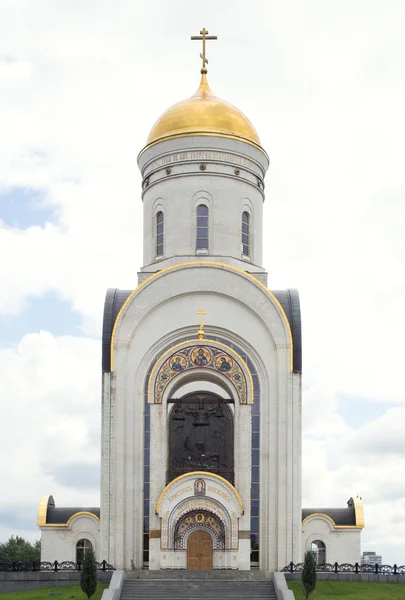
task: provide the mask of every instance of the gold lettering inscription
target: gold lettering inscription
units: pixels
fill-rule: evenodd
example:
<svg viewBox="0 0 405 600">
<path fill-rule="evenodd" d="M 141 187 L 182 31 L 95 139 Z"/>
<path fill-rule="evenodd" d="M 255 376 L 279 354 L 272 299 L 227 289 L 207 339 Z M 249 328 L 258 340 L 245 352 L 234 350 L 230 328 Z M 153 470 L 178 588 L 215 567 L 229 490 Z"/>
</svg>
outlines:
<svg viewBox="0 0 405 600">
<path fill-rule="evenodd" d="M 181 162 L 189 160 L 208 160 L 221 161 L 239 165 L 240 166 L 245 167 L 250 170 L 261 176 L 262 174 L 261 169 L 253 161 L 233 154 L 221 152 L 199 151 L 193 152 L 183 152 L 163 157 L 152 162 L 148 167 L 152 170 L 172 163 Z"/>
<path fill-rule="evenodd" d="M 208 488 L 208 492 L 211 492 L 216 494 L 220 496 L 226 500 L 227 502 L 231 502 L 231 497 L 225 492 L 217 488 L 211 486 L 209 487 Z"/>
<path fill-rule="evenodd" d="M 187 486 L 187 487 L 182 488 L 173 493 L 168 499 L 169 502 L 172 502 L 179 497 L 190 492 L 192 492 L 192 488 L 191 486 Z"/>
</svg>

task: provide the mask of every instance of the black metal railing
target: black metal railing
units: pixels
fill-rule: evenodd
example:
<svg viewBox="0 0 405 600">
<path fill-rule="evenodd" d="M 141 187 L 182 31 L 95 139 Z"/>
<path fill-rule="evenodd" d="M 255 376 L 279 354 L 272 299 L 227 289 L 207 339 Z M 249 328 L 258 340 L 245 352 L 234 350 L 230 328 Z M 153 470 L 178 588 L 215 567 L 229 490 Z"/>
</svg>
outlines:
<svg viewBox="0 0 405 600">
<path fill-rule="evenodd" d="M 63 571 L 81 571 L 81 562 L 76 563 L 72 561 L 65 561 L 61 562 L 55 561 L 51 562 L 45 561 L 46 562 L 26 561 L 0 561 L 0 571 L 7 572 L 30 571 L 50 571 L 54 572 Z M 104 560 L 96 563 L 97 570 L 104 571 L 108 571 L 115 570 L 115 568 Z"/>
<path fill-rule="evenodd" d="M 386 575 L 405 575 L 405 565 L 386 565 L 372 564 L 346 563 L 340 564 L 336 562 L 334 563 L 327 563 L 316 565 L 316 572 L 341 573 L 350 573 L 359 574 L 364 573 Z M 304 563 L 295 563 L 297 564 L 291 563 L 282 569 L 282 572 L 298 573 L 303 571 Z"/>
</svg>

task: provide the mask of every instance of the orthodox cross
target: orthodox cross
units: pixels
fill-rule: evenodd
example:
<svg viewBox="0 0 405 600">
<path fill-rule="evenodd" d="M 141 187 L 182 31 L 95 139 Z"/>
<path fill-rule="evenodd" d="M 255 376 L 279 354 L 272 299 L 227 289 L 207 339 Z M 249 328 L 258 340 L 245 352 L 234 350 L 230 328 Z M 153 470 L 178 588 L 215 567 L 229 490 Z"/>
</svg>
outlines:
<svg viewBox="0 0 405 600">
<path fill-rule="evenodd" d="M 200 57 L 202 60 L 202 67 L 205 71 L 206 67 L 206 64 L 208 64 L 208 60 L 206 57 L 206 40 L 216 40 L 218 36 L 208 36 L 209 31 L 204 28 L 200 31 L 200 36 L 191 36 L 191 40 L 202 40 L 203 44 L 202 51 L 202 53 L 200 53 Z"/>
<path fill-rule="evenodd" d="M 204 315 L 208 314 L 201 308 L 194 314 L 198 314 L 200 317 L 200 328 L 197 334 L 200 340 L 204 338 L 203 319 L 203 315 Z"/>
</svg>

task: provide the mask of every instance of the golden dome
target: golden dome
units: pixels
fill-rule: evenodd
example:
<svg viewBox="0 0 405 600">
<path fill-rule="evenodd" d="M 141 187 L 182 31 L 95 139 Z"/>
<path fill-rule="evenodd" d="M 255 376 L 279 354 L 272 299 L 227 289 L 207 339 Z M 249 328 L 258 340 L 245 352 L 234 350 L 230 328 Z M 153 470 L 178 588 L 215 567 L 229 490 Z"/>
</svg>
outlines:
<svg viewBox="0 0 405 600">
<path fill-rule="evenodd" d="M 202 76 L 200 85 L 197 91 L 193 96 L 174 105 L 162 114 L 153 126 L 146 143 L 146 147 L 168 139 L 193 135 L 212 135 L 238 139 L 260 148 L 260 139 L 255 129 L 250 121 L 241 111 L 231 104 L 220 99 L 215 96 L 209 86 L 206 75 L 206 70 L 202 68 Z"/>
</svg>

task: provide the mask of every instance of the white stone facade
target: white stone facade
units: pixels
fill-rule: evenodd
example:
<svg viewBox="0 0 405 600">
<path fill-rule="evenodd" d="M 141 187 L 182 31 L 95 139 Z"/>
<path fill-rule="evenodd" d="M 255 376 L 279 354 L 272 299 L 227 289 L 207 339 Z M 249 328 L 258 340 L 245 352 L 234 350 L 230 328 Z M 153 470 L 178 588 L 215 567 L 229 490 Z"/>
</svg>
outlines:
<svg viewBox="0 0 405 600">
<path fill-rule="evenodd" d="M 360 539 L 362 528 L 351 526 L 353 527 L 336 526 L 332 520 L 326 515 L 314 515 L 305 519 L 302 530 L 302 537 L 303 551 L 310 550 L 312 542 L 319 540 L 325 544 L 325 562 L 330 563 L 360 563 L 361 546 Z"/>
<path fill-rule="evenodd" d="M 141 456 L 143 452 L 143 420 L 145 396 L 145 376 L 155 356 L 168 346 L 187 336 L 195 335 L 196 327 L 193 323 L 197 306 L 203 306 L 208 314 L 205 344 L 217 336 L 228 339 L 244 349 L 256 366 L 261 393 L 261 452 L 260 499 L 261 503 L 260 558 L 262 569 L 270 570 L 285 566 L 292 559 L 298 561 L 300 556 L 301 504 L 300 500 L 301 480 L 300 446 L 301 442 L 301 403 L 300 376 L 291 372 L 291 345 L 289 325 L 283 312 L 275 299 L 260 283 L 246 273 L 223 264 L 212 264 L 208 262 L 182 265 L 158 273 L 138 288 L 127 302 L 116 327 L 114 341 L 114 376 L 106 377 L 104 389 L 104 419 L 110 429 L 104 431 L 103 448 L 111 453 L 108 461 L 104 453 L 104 460 L 109 466 L 109 479 L 102 475 L 102 500 L 101 511 L 102 531 L 109 521 L 110 535 L 103 535 L 102 542 L 108 562 L 127 568 L 131 559 L 139 569 L 142 565 L 142 538 L 138 535 L 143 526 L 143 477 Z M 250 480 L 250 422 L 249 405 L 239 406 L 236 398 L 235 484 L 246 508 L 243 530 L 249 530 Z M 151 407 L 151 474 L 150 502 L 153 507 L 165 485 L 165 475 L 167 467 L 167 414 L 164 403 Z M 159 528 L 159 517 L 151 515 L 151 529 Z"/>
<path fill-rule="evenodd" d="M 95 516 L 79 514 L 70 519 L 66 525 L 58 526 L 51 526 L 49 525 L 41 527 L 41 561 L 57 562 L 69 561 L 76 562 L 76 548 L 79 540 L 85 539 L 90 541 L 96 556 L 96 560 L 104 560 L 100 554 L 100 521 Z"/>
</svg>

